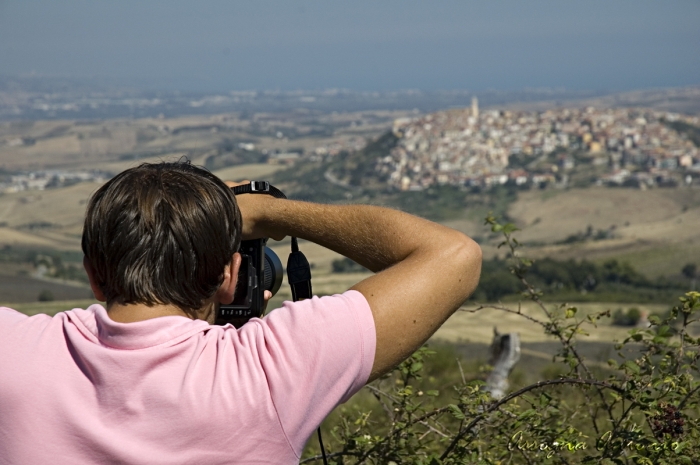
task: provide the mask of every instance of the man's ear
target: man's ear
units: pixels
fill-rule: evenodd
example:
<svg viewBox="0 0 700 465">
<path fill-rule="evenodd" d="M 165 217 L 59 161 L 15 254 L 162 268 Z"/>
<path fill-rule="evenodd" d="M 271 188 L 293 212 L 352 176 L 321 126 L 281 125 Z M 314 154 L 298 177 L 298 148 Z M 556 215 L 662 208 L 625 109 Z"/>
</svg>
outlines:
<svg viewBox="0 0 700 465">
<path fill-rule="evenodd" d="M 96 299 L 101 302 L 107 302 L 103 292 L 97 284 L 92 266 L 88 260 L 86 256 L 84 256 L 83 261 L 83 265 L 88 277 L 91 289 Z"/>
<path fill-rule="evenodd" d="M 225 268 L 223 281 L 217 293 L 217 299 L 220 304 L 228 304 L 232 302 L 238 279 L 238 275 L 242 260 L 240 253 L 236 252 L 233 255 L 230 263 Z"/>
</svg>

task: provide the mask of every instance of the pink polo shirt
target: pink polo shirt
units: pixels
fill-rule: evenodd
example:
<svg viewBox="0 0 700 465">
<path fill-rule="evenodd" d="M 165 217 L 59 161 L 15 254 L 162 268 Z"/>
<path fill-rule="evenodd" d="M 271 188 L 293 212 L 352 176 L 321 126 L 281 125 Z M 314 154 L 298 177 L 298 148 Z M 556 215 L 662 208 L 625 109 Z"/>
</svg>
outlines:
<svg viewBox="0 0 700 465">
<path fill-rule="evenodd" d="M 350 291 L 343 294 L 295 303 L 288 302 L 262 319 L 252 320 L 237 331 L 233 326 L 212 326 L 203 321 L 172 316 L 125 324 L 111 321 L 102 305 L 62 312 L 53 317 L 38 315 L 29 317 L 7 308 L 0 308 L 0 464 L 232 464 L 296 464 L 307 439 L 331 410 L 357 392 L 367 381 L 372 367 L 376 343 L 374 323 L 368 303 L 360 292 Z"/>
</svg>

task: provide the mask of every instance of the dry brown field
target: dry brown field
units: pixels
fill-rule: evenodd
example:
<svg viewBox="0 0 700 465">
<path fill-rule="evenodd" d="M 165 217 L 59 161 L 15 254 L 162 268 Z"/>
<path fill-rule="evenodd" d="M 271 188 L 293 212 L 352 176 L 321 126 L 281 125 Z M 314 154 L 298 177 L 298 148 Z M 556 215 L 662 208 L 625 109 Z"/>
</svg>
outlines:
<svg viewBox="0 0 700 465">
<path fill-rule="evenodd" d="M 80 237 L 86 200 L 100 185 L 95 183 L 80 183 L 69 187 L 40 191 L 26 191 L 0 196 L 0 229 L 0 245 L 50 248 L 60 250 L 78 250 L 80 246 Z"/>
<path fill-rule="evenodd" d="M 235 114 L 224 114 L 208 116 L 186 116 L 175 118 L 118 119 L 89 121 L 68 121 L 0 122 L 0 168 L 7 170 L 77 169 L 102 170 L 117 172 L 129 166 L 134 155 L 141 161 L 156 161 L 164 157 L 170 159 L 186 155 L 201 164 L 207 154 L 223 141 L 254 141 L 259 149 L 286 151 L 293 147 L 311 151 L 321 145 L 354 137 L 376 137 L 390 127 L 393 119 L 410 113 L 403 111 L 370 111 L 324 115 L 320 123 L 313 115 L 295 114 L 256 114 L 253 119 L 241 119 Z M 320 124 L 326 124 L 333 129 L 323 136 L 307 136 Z M 274 135 L 279 130 L 294 129 L 300 136 L 292 140 Z M 19 139 L 31 142 L 20 145 L 13 143 Z M 364 121 L 356 126 L 355 121 Z"/>
<path fill-rule="evenodd" d="M 619 93 L 601 97 L 569 101 L 551 100 L 507 104 L 506 108 L 516 111 L 544 111 L 559 107 L 586 107 L 591 106 L 597 108 L 627 108 L 631 107 L 644 108 L 653 108 L 659 111 L 666 111 L 694 115 L 700 114 L 700 88 L 696 86 L 681 88 L 675 88 L 638 90 Z"/>
<path fill-rule="evenodd" d="M 585 259 L 600 261 L 612 258 L 628 262 L 640 271 L 650 277 L 678 275 L 685 264 L 694 262 L 700 267 L 700 188 L 654 189 L 646 190 L 593 187 L 588 189 L 558 189 L 521 192 L 518 200 L 510 206 L 507 213 L 521 230 L 515 233 L 515 237 L 525 245 L 519 250 L 522 255 L 534 258 L 551 257 L 557 259 Z M 506 250 L 497 248 L 501 238 L 491 236 L 482 219 L 470 215 L 467 207 L 466 219 L 452 220 L 442 223 L 470 236 L 481 238 L 484 257 L 505 256 Z M 570 236 L 585 232 L 590 225 L 596 231 L 612 228 L 612 238 L 597 241 L 591 240 L 566 244 L 560 243 Z"/>
<path fill-rule="evenodd" d="M 517 332 L 523 343 L 548 342 L 557 342 L 554 338 L 545 334 L 541 326 L 527 320 L 521 316 L 491 308 L 486 308 L 475 312 L 476 304 L 468 304 L 456 312 L 433 336 L 433 340 L 454 343 L 491 344 L 495 328 L 500 333 Z M 97 301 L 91 299 L 44 302 L 5 303 L 1 305 L 10 307 L 29 315 L 44 313 L 52 315 L 58 312 L 75 308 L 85 308 Z M 314 293 L 325 294 L 333 294 L 342 292 L 368 275 L 351 275 L 313 276 Z M 580 335 L 578 339 L 588 342 L 604 342 L 623 341 L 631 328 L 613 326 L 607 317 L 595 327 L 584 327 L 590 335 Z M 666 306 L 656 305 L 589 303 L 577 303 L 577 318 L 583 318 L 587 315 L 595 312 L 636 307 L 643 311 L 653 313 L 668 310 Z M 283 302 L 292 299 L 285 281 L 283 287 L 270 303 L 269 309 L 279 308 Z M 524 314 L 540 319 L 544 318 L 543 312 L 530 302 L 524 302 L 520 308 Z M 554 312 L 559 311 L 561 304 L 549 303 L 547 309 Z M 503 305 L 517 312 L 519 306 L 516 302 Z"/>
<path fill-rule="evenodd" d="M 641 272 L 651 277 L 678 274 L 682 266 L 689 262 L 700 263 L 700 189 L 690 188 L 638 190 L 632 189 L 591 188 L 583 189 L 522 192 L 518 201 L 511 205 L 508 213 L 522 229 L 517 235 L 518 239 L 532 245 L 524 249 L 524 253 L 536 258 L 545 256 L 561 259 L 602 259 L 613 257 L 629 262 Z M 589 241 L 571 244 L 556 244 L 569 236 L 585 231 L 589 225 L 596 230 L 613 228 L 613 238 L 599 241 Z"/>
<path fill-rule="evenodd" d="M 13 246 L 49 248 L 59 250 L 79 250 L 86 201 L 101 184 L 86 182 L 67 187 L 40 191 L 36 190 L 0 195 L 0 246 L 9 245 Z M 265 178 L 282 167 L 278 165 L 257 164 L 237 166 L 214 172 L 221 178 L 227 180 L 237 180 L 247 178 L 254 179 Z M 123 169 L 139 164 L 141 161 L 123 162 Z"/>
<path fill-rule="evenodd" d="M 514 302 L 490 304 L 485 304 L 481 310 L 479 304 L 469 304 L 464 306 L 450 318 L 446 324 L 437 331 L 434 338 L 451 342 L 465 342 L 487 344 L 491 343 L 495 328 L 500 333 L 518 332 L 522 342 L 557 341 L 553 337 L 545 335 L 542 326 L 514 313 L 501 309 L 506 308 L 514 312 L 520 311 L 525 315 L 546 322 L 545 312 L 531 301 L 526 301 L 521 303 Z M 549 303 L 545 304 L 548 311 L 554 314 L 561 313 L 565 307 L 574 306 L 578 309 L 576 319 L 582 319 L 588 315 L 609 310 L 614 311 L 619 308 L 625 310 L 633 306 L 646 313 L 663 313 L 669 306 L 642 304 L 606 303 Z M 616 326 L 612 326 L 610 318 L 603 318 L 596 327 L 583 326 L 590 335 L 579 335 L 580 340 L 596 342 L 622 341 L 626 336 L 631 328 Z"/>
</svg>

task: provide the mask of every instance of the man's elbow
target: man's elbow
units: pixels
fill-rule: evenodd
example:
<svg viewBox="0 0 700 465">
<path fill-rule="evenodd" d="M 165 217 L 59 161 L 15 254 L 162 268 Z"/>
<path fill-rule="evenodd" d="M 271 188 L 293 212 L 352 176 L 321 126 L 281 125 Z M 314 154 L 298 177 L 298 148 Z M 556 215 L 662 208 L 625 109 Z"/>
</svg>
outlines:
<svg viewBox="0 0 700 465">
<path fill-rule="evenodd" d="M 452 257 L 456 262 L 458 272 L 461 277 L 460 281 L 463 285 L 464 299 L 470 296 L 474 291 L 478 284 L 480 276 L 482 264 L 482 251 L 480 245 L 467 236 L 460 233 L 457 250 Z"/>
</svg>

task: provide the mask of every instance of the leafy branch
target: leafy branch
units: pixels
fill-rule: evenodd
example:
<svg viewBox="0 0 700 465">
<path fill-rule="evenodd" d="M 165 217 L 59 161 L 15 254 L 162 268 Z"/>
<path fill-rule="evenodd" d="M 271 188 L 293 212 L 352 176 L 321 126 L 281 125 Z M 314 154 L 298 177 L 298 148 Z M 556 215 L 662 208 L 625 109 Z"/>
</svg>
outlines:
<svg viewBox="0 0 700 465">
<path fill-rule="evenodd" d="M 373 401 L 376 408 L 363 405 L 342 414 L 330 430 L 333 451 L 326 456 L 334 464 L 395 464 L 431 465 L 519 463 L 684 464 L 700 463 L 700 337 L 697 330 L 700 313 L 700 292 L 687 292 L 664 317 L 649 316 L 649 327 L 631 330 L 623 341 L 616 345 L 618 359 L 609 360 L 606 369 L 591 370 L 577 347 L 578 338 L 596 330 L 601 319 L 611 316 L 608 310 L 581 317 L 576 306 L 563 304 L 550 308 L 542 301 L 542 292 L 528 282 L 527 273 L 533 262 L 519 255 L 521 244 L 514 236 L 518 229 L 511 223 L 501 224 L 490 214 L 485 221 L 502 239 L 500 245 L 509 251 L 510 270 L 524 286 L 523 297 L 535 303 L 538 314 L 523 310 L 523 305 L 483 304 L 464 312 L 496 311 L 514 315 L 539 326 L 544 334 L 554 338 L 561 347 L 553 362 L 565 369 L 563 376 L 539 381 L 514 390 L 498 400 L 492 399 L 481 380 L 483 373 L 474 370 L 466 373 L 458 359 L 454 372 L 444 372 L 438 377 L 451 379 L 446 385 L 435 386 L 439 379 L 425 372 L 436 352 L 424 347 L 401 364 L 390 374 L 366 387 L 366 399 Z M 301 463 L 318 462 L 322 458 L 310 448 Z"/>
</svg>

